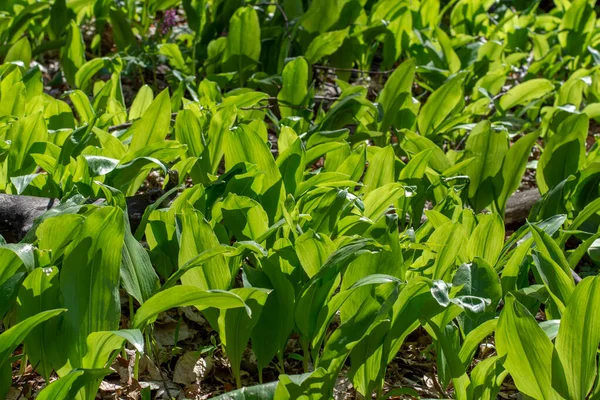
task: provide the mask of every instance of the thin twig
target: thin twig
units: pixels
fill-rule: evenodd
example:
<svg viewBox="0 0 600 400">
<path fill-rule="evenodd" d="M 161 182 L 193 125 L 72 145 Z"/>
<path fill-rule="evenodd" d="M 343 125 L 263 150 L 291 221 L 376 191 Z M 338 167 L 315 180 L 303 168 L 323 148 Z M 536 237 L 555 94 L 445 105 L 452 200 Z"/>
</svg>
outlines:
<svg viewBox="0 0 600 400">
<path fill-rule="evenodd" d="M 18 397 L 15 399 L 18 400 L 23 396 L 25 388 L 25 385 L 23 385 L 20 392 Z M 32 371 L 31 373 L 35 372 L 41 361 L 42 360 L 39 360 L 32 369 Z M 23 374 L 17 381 L 17 382 L 21 379 L 22 379 L 25 374 Z"/>
<path fill-rule="evenodd" d="M 276 6 L 276 7 L 282 15 L 284 22 L 286 31 L 289 25 L 289 20 L 285 12 L 281 6 L 278 2 L 270 2 L 268 3 L 260 3 L 256 5 L 259 6 Z"/>
<path fill-rule="evenodd" d="M 168 385 L 160 364 L 159 356 L 157 351 L 157 347 L 156 343 L 152 342 L 150 345 L 155 359 L 156 365 L 160 375 L 165 391 L 169 399 L 173 398 L 168 387 Z"/>
<path fill-rule="evenodd" d="M 134 121 L 130 121 L 125 123 L 109 127 L 108 130 L 108 132 L 112 132 L 129 128 L 130 127 L 131 127 Z M 172 113 L 171 116 L 171 118 L 176 118 L 177 114 L 178 113 Z"/>
<path fill-rule="evenodd" d="M 298 109 L 308 111 L 312 111 L 310 108 L 303 106 L 288 104 L 283 103 L 278 101 L 277 97 L 270 97 L 263 100 L 276 102 L 278 104 L 270 104 L 255 106 L 243 107 L 239 107 L 239 109 L 244 110 L 261 110 L 268 109 L 276 107 L 284 107 L 294 109 Z M 113 132 L 126 129 L 132 126 L 134 121 L 130 121 L 125 123 L 113 126 L 108 127 L 107 131 L 110 133 Z M 339 99 L 339 97 L 315 96 L 314 95 L 313 100 L 317 102 L 333 102 Z M 176 112 L 171 114 L 171 119 L 176 118 L 178 113 Z"/>
<path fill-rule="evenodd" d="M 329 70 L 345 72 L 354 72 L 366 75 L 386 75 L 390 74 L 396 70 L 391 70 L 377 71 L 373 70 L 371 71 L 352 68 L 341 68 L 322 65 L 313 65 L 313 69 L 324 70 Z"/>
</svg>

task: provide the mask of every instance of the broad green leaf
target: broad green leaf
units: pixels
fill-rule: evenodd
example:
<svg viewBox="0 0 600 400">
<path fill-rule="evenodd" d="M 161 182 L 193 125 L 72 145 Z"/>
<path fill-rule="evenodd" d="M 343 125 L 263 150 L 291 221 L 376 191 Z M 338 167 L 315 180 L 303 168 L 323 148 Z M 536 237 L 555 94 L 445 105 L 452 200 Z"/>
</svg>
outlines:
<svg viewBox="0 0 600 400">
<path fill-rule="evenodd" d="M 143 354 L 144 348 L 144 341 L 141 331 L 134 329 L 128 330 L 104 331 L 90 333 L 87 339 L 87 348 L 86 353 L 82 355 L 81 366 L 86 370 L 101 370 L 110 366 L 116 357 L 126 340 L 132 344 L 140 354 Z M 85 398 L 91 398 L 95 397 L 103 377 L 101 374 L 94 379 L 89 379 L 84 383 L 83 393 L 85 393 Z"/>
<path fill-rule="evenodd" d="M 5 63 L 12 62 L 22 62 L 24 67 L 28 69 L 31 62 L 32 55 L 31 46 L 27 37 L 23 37 L 16 42 L 9 48 L 4 60 Z"/>
<path fill-rule="evenodd" d="M 598 346 L 600 342 L 600 319 L 597 314 L 600 306 L 600 277 L 588 277 L 577 285 L 562 316 L 560 325 L 556 339 L 556 350 L 552 361 L 553 373 L 553 387 L 566 398 L 573 399 L 585 399 L 592 389 L 597 373 L 596 359 Z"/>
<path fill-rule="evenodd" d="M 154 295 L 139 308 L 136 313 L 132 325 L 134 329 L 143 329 L 148 323 L 152 323 L 160 313 L 176 307 L 194 306 L 202 310 L 208 308 L 213 307 L 219 309 L 226 309 L 244 307 L 247 313 L 251 315 L 251 310 L 237 294 L 220 290 L 208 291 L 192 286 L 180 285 L 161 291 Z"/>
<path fill-rule="evenodd" d="M 63 69 L 66 78 L 70 85 L 76 85 L 75 76 L 77 72 L 84 64 L 86 60 L 85 55 L 85 47 L 82 34 L 75 21 L 71 21 L 66 29 L 67 34 L 65 46 L 62 47 L 61 52 L 61 66 Z"/>
<path fill-rule="evenodd" d="M 574 0 L 565 12 L 558 30 L 559 30 L 558 37 L 561 46 L 568 55 L 579 56 L 583 52 L 590 40 L 594 29 L 596 17 L 593 11 L 593 4 L 585 0 Z"/>
<path fill-rule="evenodd" d="M 119 8 L 115 8 L 111 7 L 109 10 L 108 15 L 114 34 L 114 41 L 120 51 L 125 51 L 137 45 L 137 41 L 133 32 L 132 27 L 123 11 Z"/>
<path fill-rule="evenodd" d="M 310 6 L 302 17 L 301 22 L 302 26 L 310 33 L 323 32 L 330 30 L 335 24 L 337 22 L 345 2 L 344 0 L 333 0 L 326 2 L 311 2 Z"/>
<path fill-rule="evenodd" d="M 92 87 L 92 79 L 107 63 L 108 59 L 104 58 L 95 58 L 84 63 L 79 67 L 75 73 L 74 78 L 74 82 L 75 86 L 79 88 L 84 92 L 89 92 Z"/>
<path fill-rule="evenodd" d="M 240 297 L 243 301 L 253 312 L 249 313 L 243 308 L 234 308 L 221 311 L 218 320 L 218 329 L 221 341 L 226 354 L 230 362 L 233 376 L 235 377 L 238 388 L 241 388 L 240 374 L 241 363 L 243 354 L 246 348 L 252 332 L 252 330 L 258 321 L 261 313 L 270 291 L 265 289 L 253 288 L 242 288 L 238 289 L 234 289 L 230 292 Z"/>
<path fill-rule="evenodd" d="M 6 314 L 13 306 L 19 292 L 19 289 L 25 278 L 26 277 L 25 272 L 20 272 L 15 274 L 10 277 L 0 285 L 0 318 L 4 318 Z"/>
<path fill-rule="evenodd" d="M 464 239 L 465 235 L 463 225 L 450 221 L 435 230 L 427 242 L 428 246 L 432 249 L 431 256 L 435 257 L 432 275 L 434 279 L 444 279 L 450 268 L 456 263 L 456 259 L 462 245 L 464 245 Z"/>
<path fill-rule="evenodd" d="M 62 377 L 52 382 L 40 391 L 36 398 L 42 400 L 72 399 L 76 397 L 79 390 L 87 383 L 97 379 L 101 379 L 105 376 L 111 373 L 110 369 L 91 370 L 75 369 Z"/>
<path fill-rule="evenodd" d="M 21 321 L 45 311 L 59 308 L 61 303 L 58 268 L 37 268 L 27 276 L 19 293 L 18 319 Z M 55 340 L 60 334 L 60 320 L 55 319 L 33 329 L 24 341 L 27 348 L 27 354 L 31 362 L 38 364 L 38 370 L 47 381 L 54 368 L 60 366 L 60 361 L 65 358 L 61 355 Z"/>
<path fill-rule="evenodd" d="M 468 259 L 472 260 L 476 257 L 481 257 L 492 266 L 495 265 L 502 251 L 505 235 L 503 220 L 498 214 L 489 214 L 479 216 L 479 223 L 472 233 L 467 246 L 467 251 Z"/>
<path fill-rule="evenodd" d="M 181 231 L 179 257 L 178 259 L 180 268 L 195 257 L 207 250 L 220 247 L 219 241 L 209 223 L 205 220 L 203 215 L 197 211 L 185 211 L 180 217 Z M 218 255 L 206 263 L 190 269 L 180 278 L 184 285 L 192 285 L 205 290 L 212 289 L 229 289 L 232 279 L 229 267 L 227 263 L 222 255 Z"/>
<path fill-rule="evenodd" d="M 327 235 L 309 230 L 297 238 L 295 244 L 297 250 L 297 254 L 301 264 L 308 277 L 311 278 L 316 275 L 330 255 L 335 251 L 336 247 L 335 245 Z"/>
<path fill-rule="evenodd" d="M 65 307 L 69 310 L 65 313 L 63 327 L 65 332 L 63 342 L 67 347 L 71 363 L 75 367 L 81 354 L 85 353 L 87 336 L 92 332 L 118 329 L 120 318 L 120 306 L 118 293 L 121 257 L 124 240 L 124 218 L 122 209 L 114 207 L 99 207 L 88 214 L 76 239 L 70 244 L 65 253 L 60 275 L 60 285 Z"/>
<path fill-rule="evenodd" d="M 16 324 L 2 333 L 0 336 L 0 365 L 3 365 L 10 357 L 15 348 L 19 345 L 36 326 L 66 311 L 65 309 L 57 309 L 40 312 Z"/>
<path fill-rule="evenodd" d="M 505 300 L 505 304 L 500 316 L 495 337 L 496 341 L 496 347 L 499 357 L 506 357 L 503 363 L 504 367 L 508 370 L 519 391 L 533 398 L 540 399 L 555 399 L 560 397 L 552 387 L 552 355 L 554 347 L 550 340 L 539 326 L 532 315 L 522 304 L 518 302 L 512 294 L 508 294 Z"/>
<path fill-rule="evenodd" d="M 365 212 L 363 215 L 373 221 L 375 221 L 384 214 L 387 209 L 395 204 L 404 194 L 404 188 L 398 183 L 390 183 L 368 192 L 363 199 Z"/>
<path fill-rule="evenodd" d="M 502 167 L 504 157 L 508 150 L 508 142 L 506 132 L 502 130 L 498 132 L 491 128 L 489 121 L 481 121 L 470 133 L 466 143 L 465 152 L 466 157 L 473 158 L 475 160 L 465 167 L 466 174 L 470 177 L 468 194 L 470 199 L 472 199 L 475 210 L 480 211 L 494 201 L 496 201 L 496 197 L 493 192 L 493 178 L 499 172 Z"/>
<path fill-rule="evenodd" d="M 224 151 L 224 143 L 230 129 L 233 125 L 236 119 L 237 112 L 235 107 L 225 107 L 216 112 L 211 119 L 208 131 L 208 150 L 211 167 L 211 173 L 215 174 L 223 157 Z"/>
<path fill-rule="evenodd" d="M 308 100 L 308 93 L 309 75 L 308 64 L 303 57 L 299 57 L 293 59 L 286 64 L 282 72 L 283 85 L 277 97 L 282 118 L 293 116 L 300 116 L 304 114 L 302 111 L 288 106 L 298 107 L 307 106 Z M 280 145 L 280 150 L 283 151 Z"/>
<path fill-rule="evenodd" d="M 124 237 L 124 244 L 122 250 L 120 274 L 122 284 L 128 294 L 132 296 L 141 304 L 153 295 L 159 285 L 159 280 L 147 252 L 144 248 L 135 238 L 128 229 Z"/>
<path fill-rule="evenodd" d="M 267 146 L 262 140 L 256 131 L 255 131 L 247 125 L 239 125 L 235 129 L 229 130 L 225 133 L 224 149 L 226 169 L 230 169 L 235 165 L 241 162 L 248 162 L 257 165 L 260 171 L 264 171 L 262 193 L 263 193 L 281 179 L 281 175 L 273 157 Z"/>
<path fill-rule="evenodd" d="M 258 367 L 260 371 L 267 367 L 276 354 L 279 358 L 284 357 L 285 350 L 290 334 L 294 327 L 295 288 L 277 263 L 268 260 L 264 260 L 262 267 L 269 280 L 270 285 L 273 287 L 273 291 L 269 294 L 259 319 L 252 332 L 251 338 L 252 344 L 252 349 L 256 356 Z"/>
<path fill-rule="evenodd" d="M 223 56 L 224 66 L 228 71 L 236 71 L 239 75 L 240 84 L 243 86 L 246 80 L 248 74 L 247 70 L 253 68 L 259 60 L 261 52 L 261 35 L 259 19 L 257 14 L 252 6 L 238 8 L 230 19 L 225 52 Z"/>
<path fill-rule="evenodd" d="M 8 176 L 16 176 L 29 174 L 34 172 L 35 168 L 35 164 L 31 155 L 33 146 L 37 143 L 48 141 L 48 133 L 45 122 L 41 113 L 34 113 L 20 120 L 13 125 L 11 131 L 12 143 L 8 152 L 8 162 L 7 166 L 8 172 Z"/>
<path fill-rule="evenodd" d="M 497 305 L 502 297 L 502 289 L 497 275 L 494 269 L 483 259 L 479 258 L 475 258 L 471 264 L 464 264 L 458 269 L 453 278 L 453 286 L 462 286 L 461 290 L 458 292 L 457 297 L 464 296 L 468 299 L 474 297 L 482 299 L 490 299 L 488 303 L 481 303 L 486 307 L 478 307 L 477 313 L 467 309 L 465 314 L 458 317 L 464 332 L 468 334 L 484 322 L 494 318 Z"/>
<path fill-rule="evenodd" d="M 348 36 L 349 28 L 323 33 L 312 40 L 305 53 L 305 57 L 309 64 L 313 64 L 325 57 L 330 55 L 337 51 Z"/>
<path fill-rule="evenodd" d="M 212 398 L 215 400 L 274 400 L 275 392 L 280 381 L 275 381 L 269 383 L 251 386 L 231 391 Z"/>
<path fill-rule="evenodd" d="M 175 137 L 179 142 L 188 146 L 187 151 L 187 155 L 193 157 L 201 157 L 204 149 L 202 126 L 199 118 L 190 110 L 181 110 L 176 117 L 175 128 Z"/>
<path fill-rule="evenodd" d="M 417 121 L 419 132 L 424 136 L 432 136 L 437 133 L 436 130 L 453 111 L 463 100 L 463 86 L 465 74 L 459 74 L 450 79 L 434 92 L 429 97 L 427 101 L 419 113 Z"/>
<path fill-rule="evenodd" d="M 133 121 L 142 117 L 154 99 L 154 95 L 152 89 L 147 85 L 145 85 L 140 88 L 135 97 L 130 108 L 128 118 L 129 120 Z"/>
<path fill-rule="evenodd" d="M 163 90 L 154 100 L 140 119 L 135 121 L 128 132 L 133 136 L 129 150 L 130 154 L 146 146 L 163 141 L 169 132 L 171 115 L 170 99 L 168 90 Z"/>
<path fill-rule="evenodd" d="M 397 101 L 400 95 L 405 92 L 411 92 L 414 79 L 416 62 L 413 58 L 405 61 L 391 74 L 386 83 L 378 98 L 379 103 L 381 104 L 385 113 L 390 113 L 395 111 L 394 108 L 398 106 Z"/>
<path fill-rule="evenodd" d="M 539 132 L 535 131 L 524 136 L 514 143 L 507 152 L 503 162 L 501 171 L 494 180 L 495 193 L 499 193 L 496 202 L 499 212 L 503 215 L 505 210 L 508 199 L 519 187 L 523 175 L 533 146 L 539 135 Z"/>
<path fill-rule="evenodd" d="M 545 193 L 559 184 L 582 168 L 585 158 L 585 142 L 589 125 L 589 120 L 585 114 L 575 114 L 568 117 L 557 127 L 556 132 L 549 140 L 538 162 L 536 174 L 536 180 L 541 194 Z"/>
<path fill-rule="evenodd" d="M 222 217 L 224 224 L 227 228 L 238 241 L 245 240 L 257 240 L 269 229 L 269 220 L 267 215 L 260 203 L 247 197 L 239 196 L 234 193 L 229 193 L 223 202 L 217 203 L 213 209 L 213 220 L 217 221 Z"/>
<path fill-rule="evenodd" d="M 501 388 L 501 385 L 508 373 L 503 366 L 501 360 L 498 356 L 493 356 L 483 360 L 477 364 L 475 368 L 471 371 L 472 391 L 474 399 L 488 400 L 492 400 L 496 399 Z"/>
<path fill-rule="evenodd" d="M 361 192 L 366 194 L 378 188 L 395 181 L 395 154 L 392 146 L 385 146 L 387 147 L 380 148 L 374 153 L 368 154 L 368 159 L 369 165 L 365 174 L 363 181 L 364 186 L 361 188 Z"/>
<path fill-rule="evenodd" d="M 525 105 L 532 101 L 540 98 L 554 90 L 554 85 L 549 80 L 543 79 L 532 79 L 519 84 L 513 87 L 501 97 L 498 103 L 501 110 L 505 112 L 518 105 Z"/>
</svg>

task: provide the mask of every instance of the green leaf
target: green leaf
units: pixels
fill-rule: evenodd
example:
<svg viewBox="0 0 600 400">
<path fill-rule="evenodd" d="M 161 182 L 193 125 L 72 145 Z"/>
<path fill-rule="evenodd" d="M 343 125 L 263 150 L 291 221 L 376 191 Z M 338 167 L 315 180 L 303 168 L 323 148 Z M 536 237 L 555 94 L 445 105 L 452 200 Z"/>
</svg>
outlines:
<svg viewBox="0 0 600 400">
<path fill-rule="evenodd" d="M 111 7 L 109 10 L 108 15 L 113 31 L 115 44 L 120 51 L 126 51 L 128 48 L 137 46 L 137 41 L 134 35 L 131 24 L 128 20 L 123 12 L 120 8 L 116 9 Z"/>
<path fill-rule="evenodd" d="M 65 46 L 62 47 L 61 52 L 61 65 L 65 74 L 65 77 L 70 85 L 75 85 L 76 83 L 75 76 L 78 71 L 85 63 L 85 46 L 81 32 L 75 21 L 71 21 L 66 29 L 67 34 Z"/>
<path fill-rule="evenodd" d="M 321 32 L 319 33 L 325 32 L 332 28 L 338 20 L 344 4 L 344 0 L 334 0 L 326 2 L 317 2 L 311 3 L 308 9 L 301 19 L 302 26 L 310 33 Z"/>
<path fill-rule="evenodd" d="M 200 119 L 190 110 L 181 110 L 177 116 L 175 124 L 175 138 L 182 144 L 187 145 L 187 155 L 193 157 L 201 157 L 204 150 L 203 134 Z"/>
<path fill-rule="evenodd" d="M 94 370 L 99 371 L 110 366 L 123 346 L 126 340 L 132 344 L 140 354 L 143 354 L 144 346 L 144 341 L 141 331 L 136 329 L 128 330 L 106 331 L 93 332 L 87 338 L 87 349 L 81 360 L 81 366 L 86 370 Z M 83 391 L 86 398 L 90 399 L 95 397 L 101 382 L 104 376 L 99 373 L 95 378 L 91 377 L 85 381 Z"/>
<path fill-rule="evenodd" d="M 222 215 L 224 224 L 229 231 L 238 241 L 245 240 L 257 240 L 269 229 L 269 220 L 267 215 L 260 203 L 245 196 L 239 196 L 234 193 L 229 193 L 225 199 L 221 202 L 217 203 L 213 209 L 213 220 L 218 221 Z"/>
<path fill-rule="evenodd" d="M 504 224 L 502 218 L 497 214 L 479 215 L 479 223 L 472 233 L 467 246 L 467 255 L 469 260 L 472 260 L 476 257 L 480 257 L 492 266 L 495 265 L 502 251 L 505 235 Z"/>
<path fill-rule="evenodd" d="M 433 279 L 444 279 L 450 268 L 455 264 L 460 248 L 463 243 L 465 235 L 463 225 L 449 221 L 433 232 L 427 243 L 432 249 L 435 255 L 435 260 L 433 266 L 433 271 L 432 275 Z"/>
<path fill-rule="evenodd" d="M 311 278 L 316 275 L 330 255 L 335 251 L 336 247 L 335 245 L 327 235 L 321 233 L 317 233 L 312 230 L 309 230 L 296 239 L 295 246 L 297 251 L 297 255 L 300 261 L 302 267 L 309 278 Z"/>
<path fill-rule="evenodd" d="M 566 54 L 577 56 L 582 55 L 591 38 L 594 29 L 596 17 L 593 11 L 593 5 L 585 0 L 575 0 L 570 5 L 566 11 L 558 28 L 558 38 L 560 43 Z"/>
<path fill-rule="evenodd" d="M 501 387 L 501 385 L 508 373 L 503 366 L 500 358 L 496 356 L 487 358 L 478 363 L 471 373 L 473 399 L 492 400 L 496 399 Z"/>
<path fill-rule="evenodd" d="M 229 30 L 223 59 L 225 71 L 236 71 L 239 75 L 240 83 L 243 87 L 248 74 L 247 69 L 253 68 L 259 61 L 261 50 L 261 33 L 259 20 L 256 12 L 252 6 L 238 8 L 229 21 Z"/>
<path fill-rule="evenodd" d="M 0 365 L 3 365 L 10 357 L 15 348 L 19 345 L 36 326 L 66 311 L 65 309 L 57 309 L 41 312 L 18 323 L 0 334 Z"/>
<path fill-rule="evenodd" d="M 260 371 L 267 367 L 276 354 L 280 358 L 284 357 L 285 350 L 290 334 L 294 327 L 295 288 L 288 279 L 285 273 L 276 263 L 265 259 L 262 263 L 262 267 L 269 280 L 270 284 L 273 288 L 266 301 L 259 319 L 252 332 L 251 338 L 252 344 L 252 349 L 256 356 L 257 360 L 257 364 Z"/>
<path fill-rule="evenodd" d="M 4 318 L 6 314 L 13 306 L 19 292 L 19 289 L 24 280 L 26 276 L 24 272 L 20 272 L 15 274 L 9 278 L 0 285 L 0 318 Z"/>
<path fill-rule="evenodd" d="M 214 400 L 274 400 L 275 392 L 280 381 L 275 381 L 269 383 L 247 387 L 245 387 L 225 393 L 219 396 L 213 397 Z"/>
<path fill-rule="evenodd" d="M 4 63 L 13 62 L 21 62 L 26 69 L 28 69 L 31 62 L 32 54 L 31 46 L 27 37 L 23 37 L 12 45 L 9 49 L 4 59 Z"/>
<path fill-rule="evenodd" d="M 318 327 L 316 325 L 319 313 L 332 294 L 332 290 L 339 274 L 343 272 L 350 262 L 362 254 L 381 251 L 383 247 L 374 240 L 367 238 L 355 238 L 343 246 L 333 252 L 315 275 L 304 286 L 298 300 L 295 315 L 296 326 L 300 333 L 309 340 L 313 337 Z"/>
<path fill-rule="evenodd" d="M 499 357 L 506 357 L 503 365 L 510 373 L 519 391 L 533 398 L 540 399 L 552 399 L 560 397 L 552 387 L 552 355 L 554 347 L 549 339 L 530 313 L 522 304 L 518 302 L 512 294 L 508 294 L 505 300 L 505 304 L 500 316 L 496 333 L 496 347 Z"/>
<path fill-rule="evenodd" d="M 210 225 L 199 211 L 187 211 L 180 215 L 181 232 L 179 256 L 179 267 L 184 268 L 189 261 L 211 249 L 220 249 L 221 246 L 218 239 Z M 204 263 L 187 270 L 180 279 L 184 285 L 192 285 L 206 290 L 211 289 L 229 289 L 232 278 L 231 273 L 226 261 L 222 255 L 216 255 L 210 262 Z"/>
<path fill-rule="evenodd" d="M 390 183 L 395 182 L 395 154 L 392 145 L 377 149 L 377 152 L 368 155 L 369 166 L 365 174 L 363 181 L 364 186 L 361 188 L 361 192 L 366 194 L 371 191 Z"/>
<path fill-rule="evenodd" d="M 600 319 L 597 314 L 600 306 L 600 277 L 588 277 L 580 282 L 575 289 L 562 316 L 556 340 L 556 349 L 553 359 L 553 387 L 566 398 L 573 399 L 586 399 L 588 394 L 592 389 L 597 373 L 597 367 L 596 362 L 598 345 L 600 344 Z"/>
<path fill-rule="evenodd" d="M 142 117 L 148 108 L 152 103 L 154 96 L 152 89 L 147 85 L 143 85 L 139 90 L 134 99 L 131 106 L 128 117 L 129 120 L 133 121 Z"/>
<path fill-rule="evenodd" d="M 372 190 L 366 194 L 363 200 L 365 209 L 364 216 L 375 222 L 379 218 L 404 195 L 404 188 L 398 183 L 391 183 Z"/>
<path fill-rule="evenodd" d="M 239 163 L 248 162 L 256 165 L 260 170 L 265 172 L 263 179 L 262 189 L 261 193 L 264 193 L 281 179 L 281 175 L 268 147 L 260 137 L 258 133 L 247 125 L 242 124 L 231 130 L 228 130 L 225 134 L 224 149 L 226 170 L 229 170 Z"/>
<path fill-rule="evenodd" d="M 78 391 L 87 383 L 94 380 L 101 379 L 105 376 L 110 374 L 112 370 L 108 369 L 91 370 L 75 369 L 51 383 L 41 390 L 36 398 L 42 400 L 54 400 L 71 399 L 76 398 Z"/>
<path fill-rule="evenodd" d="M 494 318 L 497 305 L 502 297 L 502 289 L 497 275 L 494 269 L 484 260 L 480 258 L 475 258 L 471 264 L 464 264 L 459 267 L 453 278 L 453 286 L 463 286 L 456 297 L 465 296 L 468 298 L 476 297 L 482 299 L 489 299 L 490 301 L 485 307 L 474 313 L 468 309 L 464 316 L 459 316 L 459 321 L 463 327 L 463 331 L 468 334 L 484 322 Z"/>
<path fill-rule="evenodd" d="M 28 175 L 34 172 L 35 168 L 35 163 L 31 155 L 33 146 L 39 142 L 45 142 L 48 138 L 48 134 L 45 121 L 41 113 L 34 113 L 24 118 L 13 124 L 11 131 L 12 135 L 12 143 L 8 152 L 8 162 L 7 164 L 8 176 Z"/>
<path fill-rule="evenodd" d="M 237 116 L 237 111 L 235 107 L 231 106 L 232 107 L 225 107 L 218 110 L 211 119 L 207 135 L 208 137 L 208 154 L 210 161 L 211 169 L 211 173 L 216 173 L 224 154 L 224 144 L 227 133 L 234 124 Z"/>
<path fill-rule="evenodd" d="M 21 321 L 45 311 L 59 308 L 61 303 L 60 298 L 59 276 L 57 267 L 51 268 L 37 268 L 27 276 L 19 293 L 19 306 L 17 314 Z M 33 329 L 24 342 L 27 348 L 27 354 L 31 362 L 38 365 L 37 369 L 47 381 L 54 368 L 59 366 L 64 359 L 56 343 L 56 339 L 60 334 L 60 319 L 55 319 Z"/>
<path fill-rule="evenodd" d="M 502 167 L 504 157 L 508 150 L 508 143 L 506 131 L 502 130 L 498 132 L 492 129 L 489 121 L 482 121 L 473 129 L 468 137 L 465 149 L 465 156 L 469 158 L 474 158 L 474 161 L 469 164 L 465 167 L 465 172 L 470 178 L 468 195 L 473 202 L 476 211 L 480 211 L 494 201 L 496 201 L 496 197 L 493 192 L 493 178 L 499 172 Z"/>
<path fill-rule="evenodd" d="M 583 167 L 585 159 L 585 142 L 589 126 L 589 122 L 588 117 L 584 114 L 575 114 L 568 117 L 557 127 L 556 132 L 549 140 L 538 162 L 536 177 L 539 188 L 541 194 L 545 194 L 549 190 L 557 186 L 571 175 L 575 174 Z"/>
<path fill-rule="evenodd" d="M 92 79 L 97 72 L 104 68 L 107 63 L 108 59 L 106 58 L 95 58 L 86 62 L 78 68 L 74 76 L 74 80 L 75 86 L 79 88 L 84 92 L 89 92 L 92 87 Z"/>
<path fill-rule="evenodd" d="M 128 132 L 133 136 L 129 150 L 130 154 L 145 147 L 152 144 L 164 141 L 169 131 L 171 115 L 171 109 L 168 89 L 165 89 L 157 96 L 140 119 L 135 121 Z"/>
<path fill-rule="evenodd" d="M 450 115 L 453 111 L 463 100 L 463 85 L 465 77 L 463 72 L 450 79 L 434 92 L 430 96 L 425 104 L 419 113 L 417 120 L 419 131 L 423 136 L 432 136 L 437 133 L 436 131 L 441 125 Z"/>
<path fill-rule="evenodd" d="M 504 214 L 508 199 L 519 187 L 523 175 L 533 146 L 539 136 L 539 132 L 535 131 L 528 134 L 521 138 L 513 144 L 507 152 L 503 162 L 501 171 L 498 175 L 494 182 L 495 192 L 499 193 L 496 202 L 499 213 Z"/>
<path fill-rule="evenodd" d="M 132 326 L 136 329 L 143 329 L 148 323 L 152 323 L 160 313 L 176 307 L 194 306 L 200 309 L 204 309 L 212 307 L 219 309 L 226 309 L 244 307 L 247 313 L 251 314 L 251 310 L 245 303 L 240 296 L 232 292 L 228 292 L 219 290 L 208 291 L 192 286 L 179 285 L 162 291 L 154 295 L 137 310 Z"/>
<path fill-rule="evenodd" d="M 554 85 L 549 80 L 543 79 L 532 79 L 513 87 L 501 97 L 498 103 L 501 110 L 505 112 L 518 105 L 525 105 L 532 101 L 540 98 L 554 90 Z"/>
<path fill-rule="evenodd" d="M 282 118 L 293 116 L 300 116 L 307 113 L 288 106 L 298 107 L 307 106 L 308 100 L 308 83 L 309 75 L 308 64 L 303 56 L 293 59 L 286 64 L 283 70 L 282 76 L 283 84 L 281 89 L 277 97 Z"/>
<path fill-rule="evenodd" d="M 75 368 L 81 354 L 85 353 L 87 336 L 92 332 L 118 329 L 120 318 L 120 304 L 118 298 L 120 265 L 124 238 L 124 218 L 122 209 L 114 207 L 102 207 L 94 210 L 87 216 L 78 235 L 65 252 L 60 277 L 60 285 L 65 307 L 69 308 L 64 317 L 65 336 L 62 341 L 67 347 L 71 363 Z"/>
<path fill-rule="evenodd" d="M 189 69 L 187 63 L 182 54 L 177 44 L 173 43 L 165 43 L 160 45 L 159 46 L 159 53 L 164 55 L 167 57 L 172 68 L 181 72 L 187 75 L 190 75 L 190 67 Z"/>
<path fill-rule="evenodd" d="M 84 92 L 80 90 L 75 90 L 69 93 L 69 97 L 79 117 L 80 124 L 91 123 L 96 116 L 95 112 L 90 101 L 90 100 Z"/>
<path fill-rule="evenodd" d="M 323 33 L 312 40 L 305 53 L 305 57 L 309 64 L 313 64 L 325 57 L 330 55 L 337 51 L 348 36 L 349 28 Z"/>
<path fill-rule="evenodd" d="M 392 72 L 378 98 L 379 103 L 383 106 L 384 114 L 390 113 L 395 111 L 394 108 L 398 106 L 397 102 L 402 93 L 411 92 L 416 69 L 416 63 L 414 59 L 410 59 L 405 61 Z"/>
<path fill-rule="evenodd" d="M 147 252 L 144 248 L 135 238 L 128 229 L 124 238 L 124 244 L 122 250 L 120 274 L 122 284 L 129 295 L 133 296 L 141 305 L 153 295 L 159 285 L 159 280 Z"/>
<path fill-rule="evenodd" d="M 253 288 L 241 288 L 230 291 L 243 300 L 246 305 L 253 312 L 249 313 L 243 308 L 235 308 L 223 310 L 220 312 L 218 320 L 218 329 L 222 344 L 226 354 L 230 362 L 233 376 L 235 377 L 238 388 L 241 388 L 240 374 L 241 360 L 251 335 L 252 330 L 258 321 L 261 313 L 270 291 L 265 289 Z"/>
</svg>

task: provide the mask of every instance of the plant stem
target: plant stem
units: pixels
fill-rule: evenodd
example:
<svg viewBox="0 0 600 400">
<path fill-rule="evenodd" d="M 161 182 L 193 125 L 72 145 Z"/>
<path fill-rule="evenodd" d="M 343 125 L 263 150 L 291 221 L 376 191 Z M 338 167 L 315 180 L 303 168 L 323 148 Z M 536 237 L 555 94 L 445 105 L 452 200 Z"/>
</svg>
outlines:
<svg viewBox="0 0 600 400">
<path fill-rule="evenodd" d="M 140 354 L 136 349 L 135 354 L 135 358 L 133 374 L 134 374 L 134 378 L 137 382 L 139 379 L 139 368 L 140 358 Z"/>
<path fill-rule="evenodd" d="M 303 352 L 303 369 L 305 373 L 309 372 L 310 357 L 309 348 L 309 344 L 307 339 L 301 338 L 300 341 Z"/>
</svg>

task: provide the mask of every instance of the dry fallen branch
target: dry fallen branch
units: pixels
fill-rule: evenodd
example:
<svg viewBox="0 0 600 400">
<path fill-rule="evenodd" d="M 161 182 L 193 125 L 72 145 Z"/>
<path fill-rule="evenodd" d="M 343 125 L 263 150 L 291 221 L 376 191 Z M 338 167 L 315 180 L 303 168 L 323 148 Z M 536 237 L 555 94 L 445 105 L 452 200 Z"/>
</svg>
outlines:
<svg viewBox="0 0 600 400">
<path fill-rule="evenodd" d="M 18 195 L 0 194 L 0 233 L 8 242 L 15 242 L 21 239 L 31 227 L 35 219 L 51 208 L 58 204 L 58 200 L 46 198 Z M 526 191 L 515 193 L 508 201 L 505 217 L 505 222 L 508 228 L 516 228 L 524 223 L 532 207 L 539 197 L 538 189 L 531 189 Z M 126 198 L 130 222 L 133 230 L 137 227 L 146 208 L 160 197 L 164 192 L 158 190 Z"/>
</svg>

